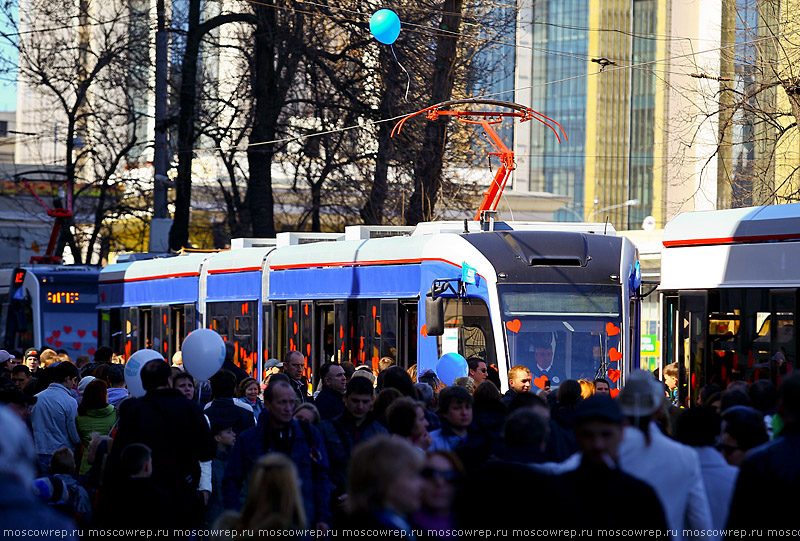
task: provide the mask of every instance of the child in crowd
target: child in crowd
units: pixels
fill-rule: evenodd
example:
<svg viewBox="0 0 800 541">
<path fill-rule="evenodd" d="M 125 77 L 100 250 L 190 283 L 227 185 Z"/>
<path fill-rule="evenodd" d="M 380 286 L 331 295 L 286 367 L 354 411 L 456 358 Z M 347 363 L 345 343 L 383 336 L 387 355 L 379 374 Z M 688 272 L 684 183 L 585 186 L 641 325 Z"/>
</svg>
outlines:
<svg viewBox="0 0 800 541">
<path fill-rule="evenodd" d="M 217 424 L 212 424 L 211 429 L 216 443 L 217 451 L 215 458 L 212 459 L 212 491 L 208 503 L 206 515 L 208 525 L 212 526 L 224 510 L 222 495 L 222 482 L 229 453 L 236 440 L 236 435 L 231 425 Z"/>
<path fill-rule="evenodd" d="M 51 477 L 37 479 L 34 484 L 36 491 L 59 510 L 74 519 L 79 526 L 87 526 L 91 520 L 92 508 L 88 493 L 85 488 L 79 485 L 75 476 L 76 464 L 73 452 L 68 448 L 60 448 L 53 453 L 50 467 Z"/>
<path fill-rule="evenodd" d="M 453 386 L 441 391 L 439 397 L 439 414 L 443 422 L 441 428 L 431 432 L 432 444 L 429 451 L 453 451 L 467 439 L 468 431 L 473 419 L 473 396 L 465 387 Z"/>
</svg>

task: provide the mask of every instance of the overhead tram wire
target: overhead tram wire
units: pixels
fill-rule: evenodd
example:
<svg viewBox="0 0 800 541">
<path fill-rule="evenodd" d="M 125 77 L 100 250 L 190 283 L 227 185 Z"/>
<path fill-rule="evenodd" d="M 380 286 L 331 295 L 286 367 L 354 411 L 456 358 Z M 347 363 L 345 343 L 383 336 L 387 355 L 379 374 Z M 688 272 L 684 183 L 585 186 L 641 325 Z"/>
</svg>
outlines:
<svg viewBox="0 0 800 541">
<path fill-rule="evenodd" d="M 776 35 L 769 36 L 748 41 L 684 54 L 680 55 L 633 64 L 620 66 L 613 66 L 601 71 L 582 74 L 546 82 L 493 93 L 479 96 L 483 99 L 500 96 L 519 91 L 545 87 L 599 74 L 606 74 L 625 69 L 633 69 L 683 58 L 719 51 L 799 33 L 799 29 Z M 403 114 L 389 118 L 366 122 L 360 125 L 356 125 L 313 133 L 244 145 L 242 149 L 265 145 L 287 143 L 307 139 L 313 137 L 374 126 L 383 123 L 398 120 L 407 115 Z M 192 148 L 193 153 L 202 151 L 215 152 L 223 149 L 219 147 L 206 147 L 202 148 Z M 467 97 L 462 99 L 471 99 Z"/>
</svg>

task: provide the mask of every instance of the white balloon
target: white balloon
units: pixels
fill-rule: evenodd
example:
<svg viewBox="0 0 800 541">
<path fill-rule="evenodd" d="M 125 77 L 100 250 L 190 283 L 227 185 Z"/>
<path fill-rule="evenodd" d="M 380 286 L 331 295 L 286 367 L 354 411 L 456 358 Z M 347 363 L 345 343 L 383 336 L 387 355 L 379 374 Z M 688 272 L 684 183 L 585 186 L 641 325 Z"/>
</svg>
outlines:
<svg viewBox="0 0 800 541">
<path fill-rule="evenodd" d="M 210 329 L 198 329 L 191 332 L 185 339 L 181 348 L 183 361 L 185 369 L 197 380 L 207 380 L 217 372 L 223 365 L 226 353 L 224 341 L 218 333 Z"/>
<path fill-rule="evenodd" d="M 142 385 L 140 373 L 144 365 L 151 360 L 158 360 L 165 361 L 164 357 L 157 351 L 150 349 L 143 349 L 137 351 L 130 357 L 125 365 L 124 376 L 126 385 L 131 395 L 135 397 L 141 397 L 145 395 L 145 391 Z"/>
</svg>

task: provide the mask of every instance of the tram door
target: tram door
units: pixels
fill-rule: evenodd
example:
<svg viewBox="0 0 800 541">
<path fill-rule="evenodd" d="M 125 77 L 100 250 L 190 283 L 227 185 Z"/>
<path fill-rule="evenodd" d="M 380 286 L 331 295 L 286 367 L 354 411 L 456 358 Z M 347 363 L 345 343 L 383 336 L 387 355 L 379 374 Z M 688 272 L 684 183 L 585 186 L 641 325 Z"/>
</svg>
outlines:
<svg viewBox="0 0 800 541">
<path fill-rule="evenodd" d="M 680 291 L 677 322 L 678 329 L 677 352 L 677 359 L 679 366 L 678 397 L 679 405 L 685 406 L 696 401 L 700 390 L 706 383 L 705 363 L 708 334 L 707 322 L 708 318 L 708 295 L 706 291 Z"/>
</svg>

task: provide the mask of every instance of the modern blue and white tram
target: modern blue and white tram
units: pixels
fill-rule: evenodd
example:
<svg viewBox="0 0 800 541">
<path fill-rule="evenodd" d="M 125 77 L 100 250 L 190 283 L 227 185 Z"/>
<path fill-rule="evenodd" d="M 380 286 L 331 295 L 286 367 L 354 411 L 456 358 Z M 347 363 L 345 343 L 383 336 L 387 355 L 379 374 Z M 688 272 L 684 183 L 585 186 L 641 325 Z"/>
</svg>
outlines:
<svg viewBox="0 0 800 541">
<path fill-rule="evenodd" d="M 800 203 L 713 211 L 681 213 L 666 225 L 664 233 L 660 292 L 662 301 L 662 354 L 665 364 L 677 362 L 679 366 L 679 403 L 686 405 L 695 403 L 700 391 L 705 385 L 714 383 L 725 389 L 731 381 L 769 379 L 777 384 L 784 375 L 796 368 L 797 359 L 796 320 L 800 282 Z"/>
<path fill-rule="evenodd" d="M 253 375 L 262 375 L 262 361 L 296 349 L 306 357 L 308 381 L 315 381 L 320 363 L 332 359 L 376 366 L 380 357 L 389 356 L 405 367 L 418 363 L 418 373 L 435 369 L 438 359 L 448 351 L 481 358 L 498 367 L 503 387 L 507 387 L 507 370 L 516 363 L 534 367 L 533 346 L 546 341 L 553 351 L 553 365 L 571 378 L 603 376 L 619 383 L 631 367 L 638 367 L 638 266 L 635 246 L 601 224 L 565 224 L 493 223 L 491 232 L 476 222 L 433 222 L 412 228 L 348 227 L 345 234 L 280 233 L 270 246 L 131 263 L 124 269 L 106 268 L 100 281 L 101 309 L 110 313 L 102 316 L 124 331 L 126 353 L 156 342 L 170 354 L 180 341 L 163 342 L 171 335 L 164 329 L 143 328 L 141 313 L 158 309 L 163 322 L 165 306 L 175 313 L 195 309 L 197 326 L 213 328 L 237 345 L 237 361 Z M 442 321 L 428 321 L 427 303 L 441 307 Z M 196 294 L 190 303 L 188 294 L 193 284 L 184 278 L 196 280 Z M 146 298 L 132 294 L 141 287 L 154 293 Z M 106 288 L 121 288 L 122 294 L 103 296 Z M 136 324 L 141 331 L 134 341 L 127 338 Z M 164 261 L 176 261 L 170 270 Z"/>
<path fill-rule="evenodd" d="M 2 305 L 2 320 L 4 324 L 2 335 L 2 344 L 5 349 L 24 350 L 31 347 L 45 347 L 65 351 L 74 359 L 80 355 L 93 355 L 98 341 L 97 311 L 97 283 L 100 269 L 92 266 L 32 265 L 15 268 L 10 276 L 10 284 Z"/>
</svg>

